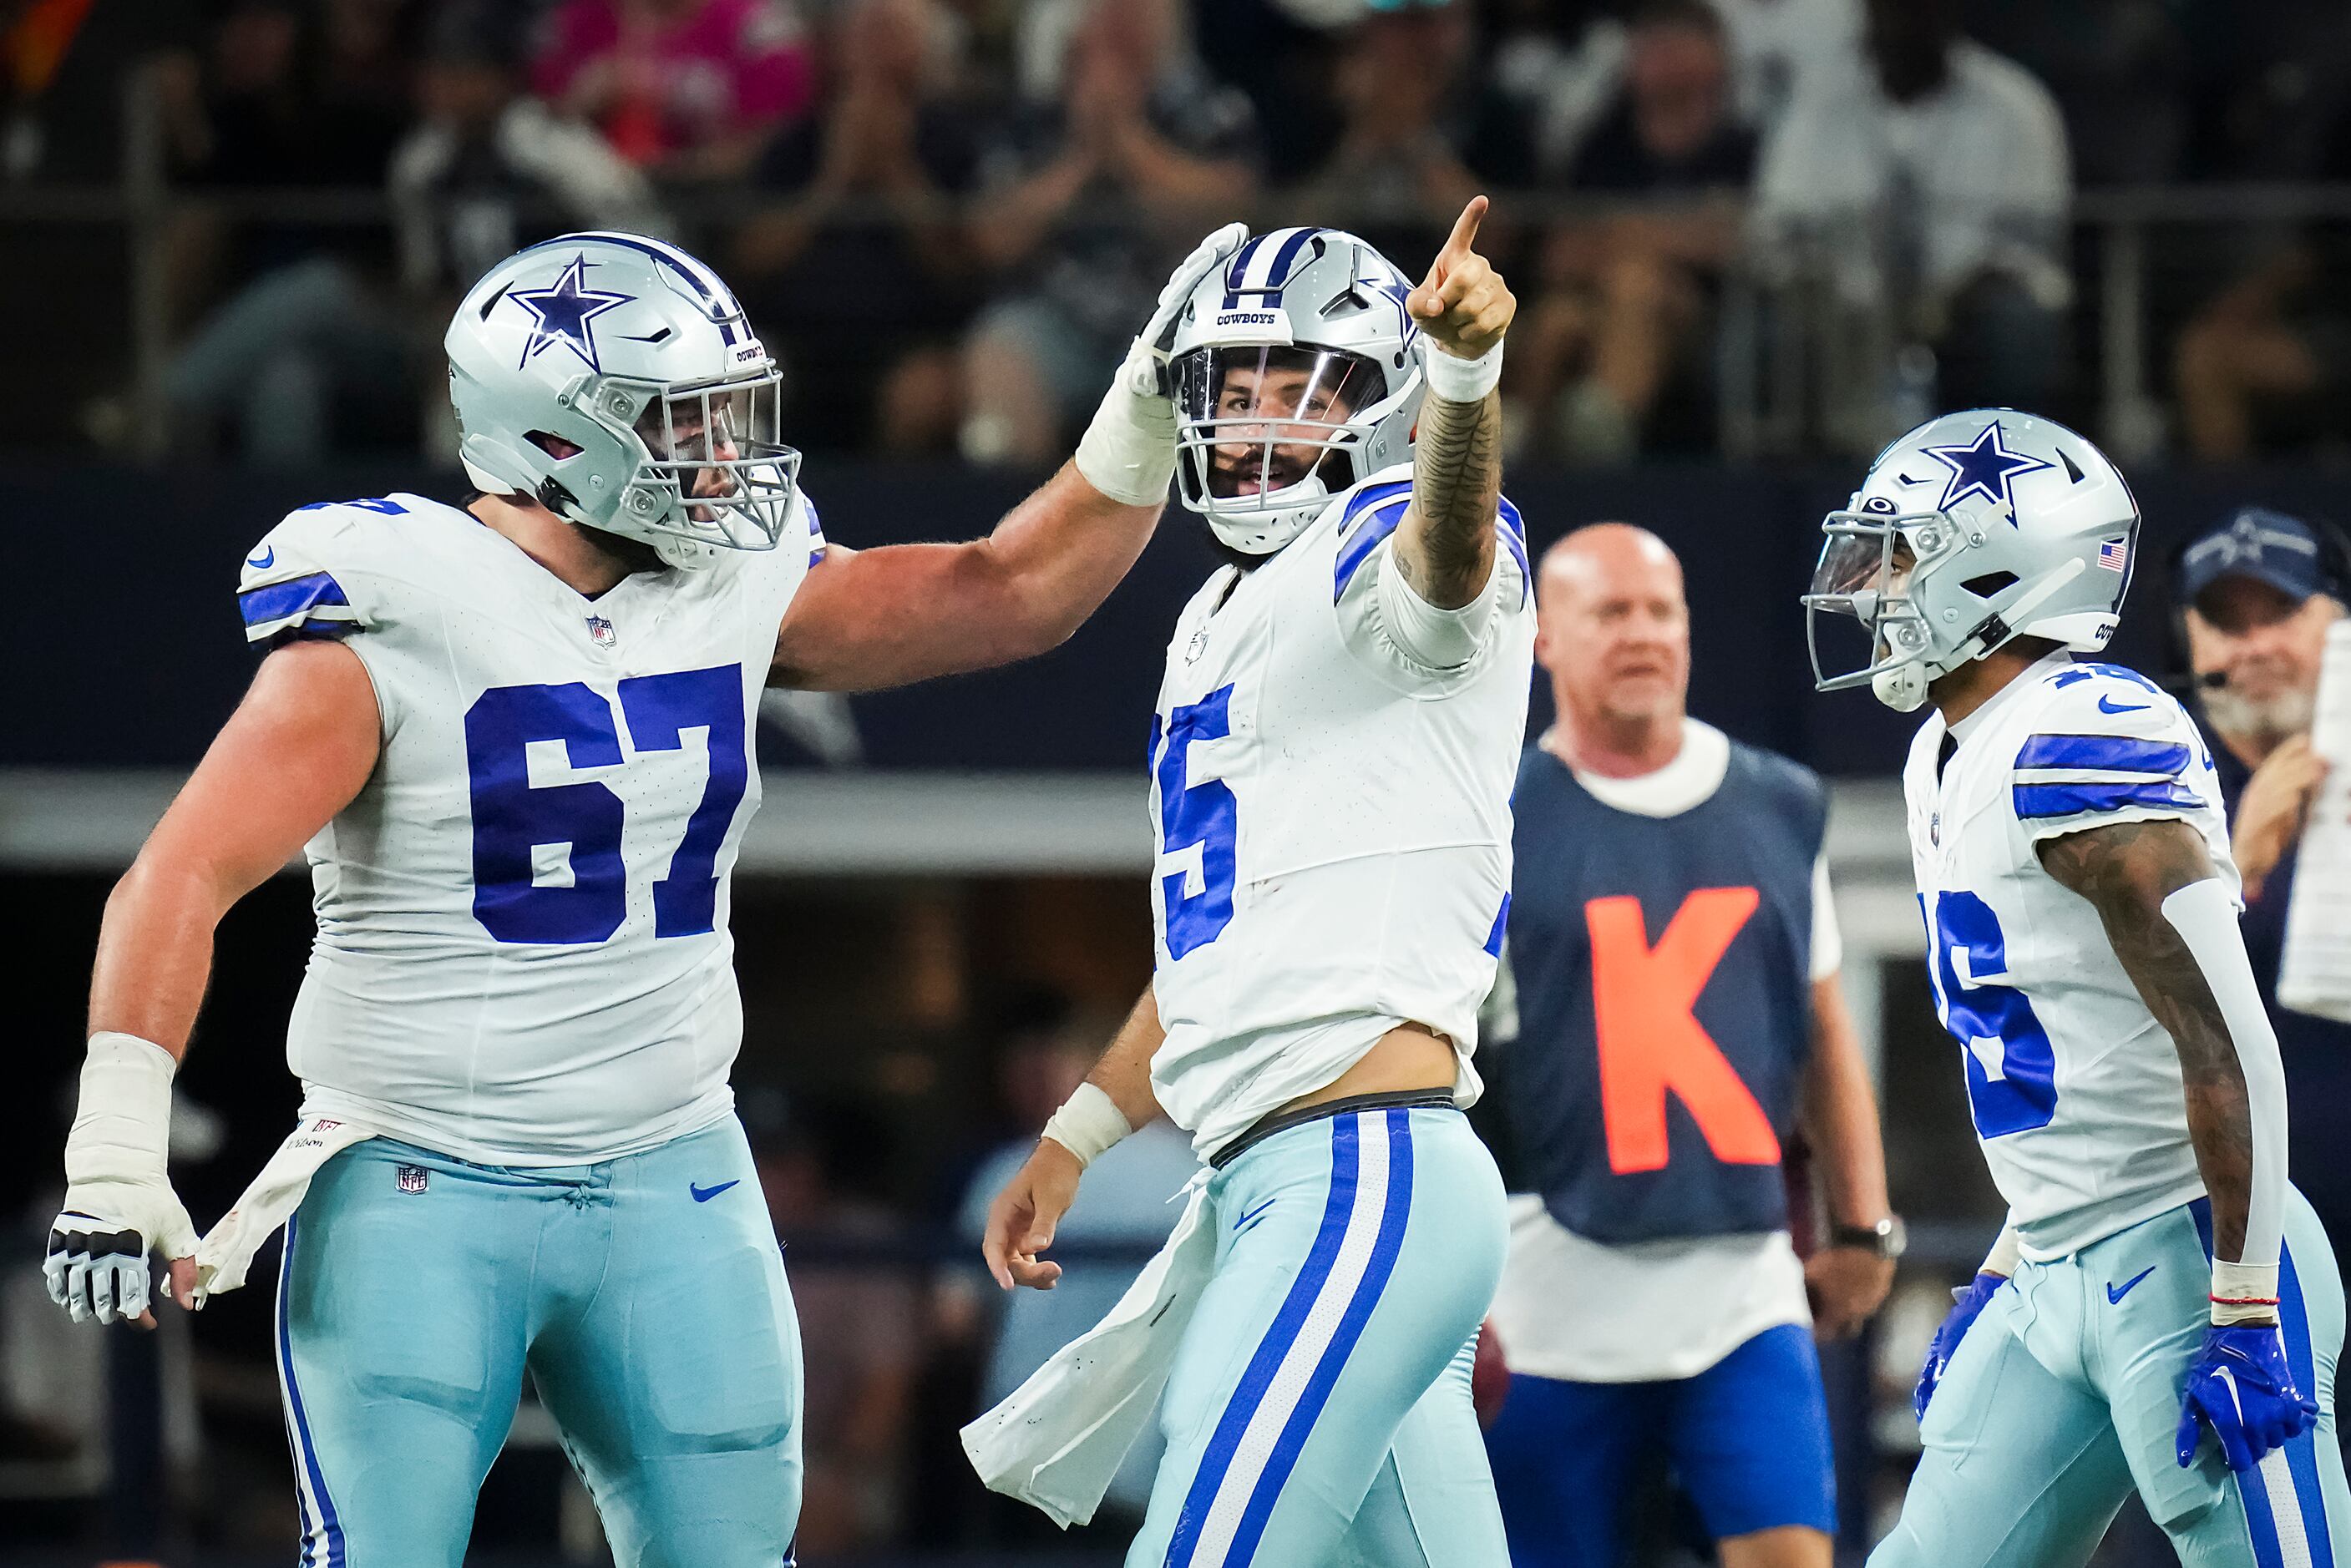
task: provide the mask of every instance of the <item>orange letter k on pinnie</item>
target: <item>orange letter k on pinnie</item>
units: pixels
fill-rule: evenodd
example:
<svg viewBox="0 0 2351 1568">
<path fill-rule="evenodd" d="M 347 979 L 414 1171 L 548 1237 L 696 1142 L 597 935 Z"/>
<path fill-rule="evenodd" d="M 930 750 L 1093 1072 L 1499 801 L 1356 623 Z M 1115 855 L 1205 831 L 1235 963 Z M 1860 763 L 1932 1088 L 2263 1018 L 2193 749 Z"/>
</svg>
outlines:
<svg viewBox="0 0 2351 1568">
<path fill-rule="evenodd" d="M 1731 1164 L 1772 1164 L 1782 1152 L 1770 1120 L 1734 1067 L 1693 1015 L 1695 1004 L 1726 950 L 1759 905 L 1755 888 L 1699 888 L 1688 894 L 1653 949 L 1647 943 L 1644 913 L 1636 897 L 1614 896 L 1590 900 L 1585 910 L 1592 949 L 1599 1069 L 1611 1169 L 1620 1174 L 1662 1169 L 1669 1161 L 1667 1093 L 1682 1100 L 1717 1158 Z"/>
</svg>

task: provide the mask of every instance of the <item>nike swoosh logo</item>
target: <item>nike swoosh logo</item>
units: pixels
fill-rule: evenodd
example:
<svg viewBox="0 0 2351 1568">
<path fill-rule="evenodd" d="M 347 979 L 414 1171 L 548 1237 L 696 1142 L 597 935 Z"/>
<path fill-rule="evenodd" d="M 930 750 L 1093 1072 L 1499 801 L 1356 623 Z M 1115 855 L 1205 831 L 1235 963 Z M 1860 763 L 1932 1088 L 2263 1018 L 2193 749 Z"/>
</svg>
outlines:
<svg viewBox="0 0 2351 1568">
<path fill-rule="evenodd" d="M 2110 1281 L 2106 1286 L 2106 1293 L 2110 1304 L 2116 1303 L 2137 1285 L 2155 1271 L 2156 1265 L 2151 1265 L 2116 1288 Z"/>
<path fill-rule="evenodd" d="M 274 545 L 266 548 L 259 556 L 247 558 L 246 565 L 256 569 L 266 569 L 274 564 Z"/>
<path fill-rule="evenodd" d="M 1274 1199 L 1269 1199 L 1246 1212 L 1236 1221 L 1235 1233 L 1239 1233 L 1251 1225 L 1271 1207 Z"/>
<path fill-rule="evenodd" d="M 696 1203 L 706 1202 L 739 1183 L 740 1178 L 706 1188 L 690 1182 L 690 1193 Z"/>
<path fill-rule="evenodd" d="M 2117 714 L 2146 710 L 2150 704 L 2116 704 L 2109 696 L 2100 695 L 2097 705 L 2100 711 L 2108 714 Z"/>
</svg>

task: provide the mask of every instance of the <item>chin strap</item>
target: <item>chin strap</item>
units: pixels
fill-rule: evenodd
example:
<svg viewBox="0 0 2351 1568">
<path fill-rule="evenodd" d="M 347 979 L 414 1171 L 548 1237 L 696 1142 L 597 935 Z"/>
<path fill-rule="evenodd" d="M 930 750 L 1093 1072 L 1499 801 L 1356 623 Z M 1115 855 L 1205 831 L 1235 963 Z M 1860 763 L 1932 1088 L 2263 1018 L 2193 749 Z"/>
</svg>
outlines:
<svg viewBox="0 0 2351 1568">
<path fill-rule="evenodd" d="M 1912 712 L 1925 703 L 1931 680 L 1997 649 L 2020 633 L 2029 616 L 2087 569 L 2087 563 L 2078 555 L 2053 571 L 2004 611 L 1987 617 L 1946 660 L 1931 662 L 1924 659 L 1876 673 L 1872 679 L 1872 692 L 1888 707 L 1898 712 Z"/>
</svg>

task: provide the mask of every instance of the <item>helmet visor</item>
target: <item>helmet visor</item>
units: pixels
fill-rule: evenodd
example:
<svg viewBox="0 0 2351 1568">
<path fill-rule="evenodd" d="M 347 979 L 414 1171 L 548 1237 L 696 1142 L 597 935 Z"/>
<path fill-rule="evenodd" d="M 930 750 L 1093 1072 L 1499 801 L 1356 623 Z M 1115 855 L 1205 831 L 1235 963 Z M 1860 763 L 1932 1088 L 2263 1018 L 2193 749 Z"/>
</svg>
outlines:
<svg viewBox="0 0 2351 1568">
<path fill-rule="evenodd" d="M 632 483 L 630 509 L 643 513 L 634 493 L 649 491 L 666 505 L 653 527 L 701 543 L 738 549 L 771 549 L 782 535 L 794 491 L 800 453 L 780 442 L 782 385 L 780 374 L 770 371 L 757 377 L 699 388 L 670 388 L 650 399 L 632 425 L 647 453 Z"/>
<path fill-rule="evenodd" d="M 1807 639 L 1819 691 L 1843 690 L 1866 683 L 1876 673 L 1912 662 L 1928 651 L 1923 621 L 1908 597 L 1917 560 L 1901 525 L 1917 518 L 1840 512 L 1823 523 L 1826 538 L 1803 604 L 1807 612 Z"/>
<path fill-rule="evenodd" d="M 1318 474 L 1331 493 L 1355 482 L 1352 451 L 1362 434 L 1350 421 L 1386 396 L 1385 379 L 1375 363 L 1358 354 L 1312 348 L 1244 346 L 1198 348 L 1178 358 L 1170 368 L 1179 423 L 1180 479 L 1186 504 L 1196 510 L 1230 513 L 1277 509 L 1295 500 L 1284 494 Z"/>
</svg>

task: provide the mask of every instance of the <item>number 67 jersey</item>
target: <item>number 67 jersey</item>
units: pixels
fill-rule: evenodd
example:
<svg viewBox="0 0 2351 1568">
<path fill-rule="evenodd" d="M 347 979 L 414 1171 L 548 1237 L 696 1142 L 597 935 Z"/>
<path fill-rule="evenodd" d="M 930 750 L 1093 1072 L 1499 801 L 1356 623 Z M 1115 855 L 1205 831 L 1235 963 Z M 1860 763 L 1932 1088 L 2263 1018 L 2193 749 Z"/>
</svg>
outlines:
<svg viewBox="0 0 2351 1568">
<path fill-rule="evenodd" d="M 1416 1023 L 1447 1036 L 1457 1049 L 1457 1103 L 1475 1100 L 1476 1011 L 1491 986 L 1510 870 L 1510 796 L 1525 727 L 1534 619 L 1522 523 L 1503 501 L 1492 576 L 1473 607 L 1477 651 L 1450 670 L 1420 664 L 1384 626 L 1382 576 L 1393 569 L 1390 541 L 1410 498 L 1409 468 L 1398 466 L 1340 494 L 1295 540 L 1246 573 L 1230 566 L 1214 575 L 1179 616 L 1149 739 L 1157 952 L 1154 993 L 1166 1038 L 1153 1060 L 1155 1094 L 1205 1158 L 1283 1104 L 1332 1082 L 1398 1023 Z"/>
<path fill-rule="evenodd" d="M 288 1065 L 306 1084 L 305 1116 L 348 1119 L 457 1158 L 491 1165 L 568 1165 L 613 1158 L 700 1129 L 726 1115 L 742 1023 L 727 927 L 729 872 L 758 793 L 752 724 L 784 610 L 823 545 L 804 496 L 773 552 L 724 553 L 706 569 L 638 573 L 590 601 L 469 514 L 415 495 L 301 508 L 277 526 L 246 561 L 239 600 L 250 640 L 338 637 L 365 665 L 381 719 L 381 758 L 359 795 L 308 845 L 319 929 L 287 1036 Z"/>
<path fill-rule="evenodd" d="M 2175 1045 L 2141 1001 L 2090 902 L 2057 882 L 2039 862 L 2037 846 L 2065 834 L 2140 820 L 2178 819 L 2195 826 L 2232 893 L 2237 882 L 2210 753 L 2179 701 L 2122 666 L 2074 662 L 2057 653 L 2023 672 L 1949 734 L 1940 715 L 1929 716 L 1910 749 L 1904 777 L 1911 850 L 1929 942 L 1929 971 L 1943 1023 L 1959 1043 L 1974 1126 L 2028 1260 L 2056 1259 L 2201 1195 Z"/>
</svg>

